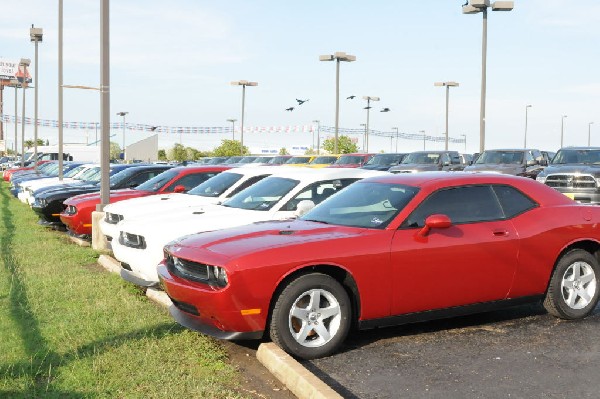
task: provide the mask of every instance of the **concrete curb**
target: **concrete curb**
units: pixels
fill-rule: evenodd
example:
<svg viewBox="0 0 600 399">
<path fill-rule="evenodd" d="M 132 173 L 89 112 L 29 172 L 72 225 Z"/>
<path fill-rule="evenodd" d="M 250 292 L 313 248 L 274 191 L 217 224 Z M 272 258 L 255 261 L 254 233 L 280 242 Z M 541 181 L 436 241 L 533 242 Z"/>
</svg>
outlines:
<svg viewBox="0 0 600 399">
<path fill-rule="evenodd" d="M 121 267 L 119 262 L 115 259 L 108 255 L 101 255 L 98 259 L 98 264 L 105 268 L 108 271 L 113 273 L 120 274 L 120 271 Z"/>
<path fill-rule="evenodd" d="M 259 347 L 256 355 L 259 361 L 293 393 L 300 399 L 343 399 L 343 397 L 309 371 L 293 358 L 272 342 L 267 343 L 262 343 Z"/>
<path fill-rule="evenodd" d="M 164 291 L 158 290 L 154 288 L 148 288 L 146 292 L 146 296 L 151 300 L 158 304 L 167 308 L 172 304 L 172 302 L 168 296 Z"/>
<path fill-rule="evenodd" d="M 91 245 L 89 242 L 76 237 L 71 236 L 67 236 L 69 240 L 77 245 L 84 247 L 90 247 Z"/>
</svg>

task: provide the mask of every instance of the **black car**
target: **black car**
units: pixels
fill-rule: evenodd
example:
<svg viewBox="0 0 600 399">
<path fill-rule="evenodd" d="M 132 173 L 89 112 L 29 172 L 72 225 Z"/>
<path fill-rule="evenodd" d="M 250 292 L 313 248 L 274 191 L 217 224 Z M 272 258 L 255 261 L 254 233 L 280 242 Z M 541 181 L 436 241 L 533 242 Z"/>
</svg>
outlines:
<svg viewBox="0 0 600 399">
<path fill-rule="evenodd" d="M 86 184 L 78 186 L 66 186 L 45 192 L 37 196 L 32 208 L 37 213 L 40 218 L 40 224 L 56 226 L 62 225 L 59 215 L 64 209 L 63 201 L 73 196 L 90 193 L 99 192 L 101 188 L 101 184 L 99 180 L 98 182 L 91 184 Z M 120 172 L 113 174 L 110 178 L 110 190 L 115 190 L 135 187 L 142 183 L 172 167 L 169 165 L 142 165 L 136 164 L 134 165 L 118 165 L 124 167 Z"/>
<path fill-rule="evenodd" d="M 463 170 L 466 165 L 461 162 L 460 154 L 456 151 L 417 151 L 408 154 L 403 158 L 402 162 L 398 165 L 390 168 L 389 171 L 393 173 L 410 173 L 430 171 L 458 171 Z"/>
<path fill-rule="evenodd" d="M 360 168 L 370 170 L 386 171 L 395 166 L 401 163 L 408 153 L 381 153 L 375 155 Z"/>
<path fill-rule="evenodd" d="M 465 167 L 464 171 L 477 172 L 490 172 L 514 175 L 527 177 L 535 179 L 538 174 L 547 166 L 547 159 L 538 149 L 493 149 L 493 150 L 484 150 L 474 163 L 469 166 Z"/>
</svg>

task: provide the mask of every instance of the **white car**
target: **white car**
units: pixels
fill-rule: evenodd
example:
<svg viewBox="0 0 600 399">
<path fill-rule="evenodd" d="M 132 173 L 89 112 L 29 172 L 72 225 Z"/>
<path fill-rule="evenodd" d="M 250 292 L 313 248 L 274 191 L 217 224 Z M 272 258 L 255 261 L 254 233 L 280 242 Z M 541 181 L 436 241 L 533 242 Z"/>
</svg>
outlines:
<svg viewBox="0 0 600 399">
<path fill-rule="evenodd" d="M 24 203 L 32 204 L 34 199 L 33 196 L 33 192 L 41 188 L 61 184 L 67 184 L 85 180 L 100 170 L 100 166 L 96 164 L 85 164 L 77 167 L 64 174 L 62 182 L 57 177 L 45 178 L 21 183 L 21 191 L 18 195 L 18 198 Z"/>
<path fill-rule="evenodd" d="M 167 214 L 176 209 L 220 203 L 231 197 L 246 188 L 281 169 L 280 167 L 250 166 L 242 168 L 235 168 L 224 171 L 209 179 L 186 193 L 173 193 L 129 199 L 104 206 L 105 217 L 100 222 L 100 229 L 103 235 L 110 241 L 119 234 L 121 224 L 125 221 L 135 220 L 141 218 L 147 219 L 162 214 Z"/>
<path fill-rule="evenodd" d="M 341 189 L 362 178 L 387 174 L 383 172 L 349 168 L 326 168 L 322 169 L 300 168 L 284 168 L 285 172 L 274 174 L 240 192 L 220 205 L 208 205 L 188 208 L 172 212 L 154 213 L 144 220 L 123 221 L 120 225 L 120 233 L 118 239 L 113 239 L 112 248 L 115 258 L 121 262 L 121 276 L 126 280 L 141 286 L 152 286 L 158 284 L 157 266 L 163 257 L 163 247 L 169 242 L 182 236 L 205 231 L 221 229 L 269 220 L 279 220 L 295 218 Z"/>
</svg>

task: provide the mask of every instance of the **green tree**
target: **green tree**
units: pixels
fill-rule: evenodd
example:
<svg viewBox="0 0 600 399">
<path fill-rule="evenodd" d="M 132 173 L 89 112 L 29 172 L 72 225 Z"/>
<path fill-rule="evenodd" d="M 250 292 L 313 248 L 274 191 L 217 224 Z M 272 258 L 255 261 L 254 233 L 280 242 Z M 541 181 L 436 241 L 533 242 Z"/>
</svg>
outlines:
<svg viewBox="0 0 600 399">
<path fill-rule="evenodd" d="M 290 155 L 286 148 L 284 147 L 279 150 L 279 155 Z"/>
<path fill-rule="evenodd" d="M 236 140 L 230 140 L 224 139 L 219 147 L 216 147 L 213 151 L 213 156 L 231 156 L 240 155 L 240 152 L 241 142 Z M 246 155 L 250 153 L 247 147 L 244 145 L 241 155 Z"/>
<path fill-rule="evenodd" d="M 118 143 L 110 141 L 110 159 L 119 159 L 120 157 L 121 149 Z"/>
<path fill-rule="evenodd" d="M 316 149 L 310 148 L 305 151 L 304 155 L 316 155 L 317 153 Z"/>
<path fill-rule="evenodd" d="M 24 145 L 27 149 L 32 148 L 34 145 L 34 141 L 29 139 L 27 140 L 25 140 Z"/>
<path fill-rule="evenodd" d="M 166 161 L 167 159 L 167 155 L 165 150 L 164 149 L 160 149 L 159 151 L 158 149 L 158 160 L 162 161 Z"/>
<path fill-rule="evenodd" d="M 348 136 L 340 135 L 342 136 L 338 136 L 338 153 L 343 154 L 354 153 L 358 151 L 358 147 L 356 143 L 351 140 Z M 334 137 L 330 137 L 323 141 L 322 148 L 330 153 L 334 153 Z"/>
<path fill-rule="evenodd" d="M 178 143 L 175 143 L 172 149 L 169 150 L 168 155 L 168 159 L 173 160 L 180 162 L 182 162 L 188 159 L 187 156 L 187 152 L 184 146 Z"/>
</svg>

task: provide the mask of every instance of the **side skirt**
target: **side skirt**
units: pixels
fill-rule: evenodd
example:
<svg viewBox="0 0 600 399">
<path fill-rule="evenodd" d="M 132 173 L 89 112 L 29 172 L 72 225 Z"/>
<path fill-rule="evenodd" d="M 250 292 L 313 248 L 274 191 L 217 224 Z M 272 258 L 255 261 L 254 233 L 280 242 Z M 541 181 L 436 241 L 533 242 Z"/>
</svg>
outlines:
<svg viewBox="0 0 600 399">
<path fill-rule="evenodd" d="M 359 330 L 381 327 L 385 327 L 433 320 L 467 315 L 492 311 L 525 304 L 543 301 L 544 295 L 530 296 L 475 304 L 442 309 L 411 313 L 377 319 L 359 320 L 358 325 Z"/>
</svg>

